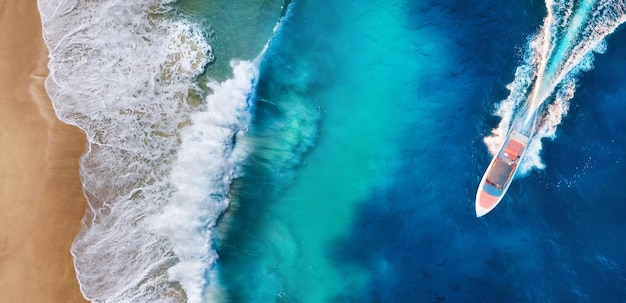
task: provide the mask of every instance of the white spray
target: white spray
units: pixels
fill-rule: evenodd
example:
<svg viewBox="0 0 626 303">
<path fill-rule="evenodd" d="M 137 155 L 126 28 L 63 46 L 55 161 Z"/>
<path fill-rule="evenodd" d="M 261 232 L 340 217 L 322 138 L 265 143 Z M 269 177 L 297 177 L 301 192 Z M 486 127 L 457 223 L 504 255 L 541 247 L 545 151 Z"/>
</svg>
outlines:
<svg viewBox="0 0 626 303">
<path fill-rule="evenodd" d="M 534 167 L 540 169 L 544 167 L 539 154 L 541 150 L 541 139 L 547 137 L 554 138 L 557 127 L 569 109 L 569 102 L 574 95 L 577 76 L 582 72 L 592 68 L 594 52 L 601 53 L 606 49 L 604 39 L 626 20 L 626 0 L 546 0 L 547 14 L 540 32 L 529 41 L 523 64 L 517 69 L 514 81 L 506 87 L 511 91 L 508 98 L 500 103 L 495 113 L 502 118 L 498 128 L 494 129 L 491 136 L 485 138 L 485 142 L 491 154 L 496 154 L 511 129 L 515 129 L 533 137 L 524 160 L 520 168 L 521 173 L 527 172 Z"/>
<path fill-rule="evenodd" d="M 248 115 L 248 94 L 251 90 L 256 72 L 256 66 L 249 62 L 233 63 L 234 78 L 221 83 L 209 83 L 211 95 L 202 103 L 203 89 L 195 82 L 213 55 L 201 29 L 188 21 L 173 19 L 165 1 L 154 0 L 136 1 L 111 0 L 95 1 L 69 0 L 38 0 L 44 36 L 50 55 L 50 73 L 46 85 L 58 118 L 84 130 L 90 147 L 81 159 L 81 178 L 90 209 L 83 221 L 83 229 L 75 240 L 71 249 L 81 289 L 85 297 L 95 302 L 202 302 L 207 291 L 217 283 L 210 269 L 216 258 L 211 241 L 211 228 L 228 203 L 226 196 L 229 185 L 235 174 L 235 164 L 243 155 L 238 154 L 232 144 L 235 135 L 246 130 Z"/>
</svg>

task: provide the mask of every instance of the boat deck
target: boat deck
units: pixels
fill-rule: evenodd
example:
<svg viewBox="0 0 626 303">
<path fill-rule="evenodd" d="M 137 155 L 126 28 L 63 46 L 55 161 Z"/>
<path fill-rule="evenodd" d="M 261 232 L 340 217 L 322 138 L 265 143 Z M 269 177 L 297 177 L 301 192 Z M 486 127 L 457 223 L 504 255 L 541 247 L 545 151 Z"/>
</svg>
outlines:
<svg viewBox="0 0 626 303">
<path fill-rule="evenodd" d="M 529 138 L 513 130 L 508 136 L 504 146 L 500 150 L 490 165 L 482 180 L 477 193 L 476 202 L 476 206 L 477 216 L 479 217 L 491 211 L 500 201 L 506 192 L 512 180 L 527 146 Z"/>
</svg>

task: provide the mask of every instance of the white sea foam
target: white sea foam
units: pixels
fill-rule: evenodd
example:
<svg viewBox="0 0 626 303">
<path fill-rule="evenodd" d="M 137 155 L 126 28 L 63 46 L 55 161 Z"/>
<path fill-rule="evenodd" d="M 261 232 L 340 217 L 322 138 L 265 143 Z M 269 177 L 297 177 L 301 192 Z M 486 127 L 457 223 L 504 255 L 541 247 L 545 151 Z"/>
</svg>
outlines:
<svg viewBox="0 0 626 303">
<path fill-rule="evenodd" d="M 569 102 L 573 98 L 576 86 L 576 81 L 579 74 L 592 68 L 594 53 L 603 53 L 606 49 L 605 37 L 610 34 L 621 24 L 626 21 L 626 0 L 579 1 L 565 0 L 558 1 L 546 0 L 548 14 L 539 33 L 529 40 L 523 63 L 516 71 L 515 80 L 506 87 L 510 90 L 510 95 L 498 105 L 495 114 L 503 119 L 500 123 L 484 141 L 492 155 L 496 154 L 511 129 L 515 128 L 533 136 L 519 171 L 523 174 L 534 168 L 541 169 L 545 167 L 540 156 L 542 138 L 555 138 L 557 127 L 569 110 Z"/>
<path fill-rule="evenodd" d="M 50 75 L 45 84 L 58 117 L 67 123 L 76 125 L 85 131 L 89 144 L 88 150 L 81 159 L 81 178 L 90 209 L 83 221 L 83 229 L 75 240 L 71 249 L 81 289 L 85 297 L 95 302 L 203 302 L 203 293 L 216 285 L 215 274 L 209 271 L 216 257 L 211 244 L 211 228 L 228 203 L 226 196 L 229 185 L 235 173 L 236 162 L 244 156 L 233 150 L 233 136 L 246 129 L 248 114 L 247 96 L 251 89 L 256 70 L 254 64 L 247 62 L 233 64 L 235 77 L 222 83 L 209 83 L 212 94 L 203 102 L 199 102 L 204 90 L 195 81 L 212 57 L 211 47 L 205 40 L 201 29 L 189 22 L 171 17 L 166 2 L 157 0 L 133 1 L 112 0 L 94 1 L 72 0 L 60 1 L 38 0 L 44 35 L 50 54 Z"/>
<path fill-rule="evenodd" d="M 182 131 L 182 144 L 171 174 L 172 183 L 177 190 L 171 197 L 161 213 L 151 219 L 155 229 L 171 243 L 178 262 L 168 270 L 170 278 L 181 283 L 191 301 L 196 302 L 191 298 L 201 298 L 205 288 L 207 271 L 218 257 L 211 247 L 212 232 L 209 228 L 214 226 L 217 218 L 216 214 L 221 214 L 228 205 L 227 192 L 235 173 L 235 168 L 244 156 L 236 152 L 233 145 L 234 136 L 246 130 L 249 120 L 249 109 L 248 94 L 252 88 L 253 80 L 256 76 L 256 67 L 250 62 L 233 63 L 234 78 L 221 83 L 213 82 L 208 85 L 214 93 L 207 98 L 207 107 L 205 111 L 194 113 L 191 117 L 192 125 Z M 210 281 L 212 289 L 217 286 L 217 281 Z"/>
</svg>

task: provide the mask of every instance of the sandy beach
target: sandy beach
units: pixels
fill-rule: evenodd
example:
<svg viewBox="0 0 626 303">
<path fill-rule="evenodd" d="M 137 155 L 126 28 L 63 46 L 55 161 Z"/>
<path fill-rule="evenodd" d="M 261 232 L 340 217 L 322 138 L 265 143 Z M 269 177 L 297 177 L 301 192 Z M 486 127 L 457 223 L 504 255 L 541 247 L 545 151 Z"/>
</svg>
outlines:
<svg viewBox="0 0 626 303">
<path fill-rule="evenodd" d="M 86 302 L 80 293 L 70 253 L 71 243 L 80 229 L 80 221 L 86 209 L 86 203 L 82 193 L 79 177 L 78 160 L 85 147 L 85 140 L 82 132 L 57 120 L 44 88 L 44 80 L 48 73 L 47 65 L 47 51 L 42 38 L 40 18 L 35 0 L 0 0 L 0 302 Z"/>
</svg>

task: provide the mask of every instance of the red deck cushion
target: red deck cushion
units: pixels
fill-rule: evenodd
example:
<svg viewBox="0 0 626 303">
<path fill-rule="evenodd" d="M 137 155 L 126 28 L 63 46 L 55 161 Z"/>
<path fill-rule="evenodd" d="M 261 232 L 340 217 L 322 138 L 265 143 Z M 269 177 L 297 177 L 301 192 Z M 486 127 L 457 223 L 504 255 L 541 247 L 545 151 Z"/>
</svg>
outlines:
<svg viewBox="0 0 626 303">
<path fill-rule="evenodd" d="M 523 147 L 522 143 L 519 142 L 513 139 L 511 140 L 510 140 L 508 145 L 505 150 L 506 156 L 511 160 L 515 160 L 519 154 Z"/>
</svg>

